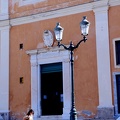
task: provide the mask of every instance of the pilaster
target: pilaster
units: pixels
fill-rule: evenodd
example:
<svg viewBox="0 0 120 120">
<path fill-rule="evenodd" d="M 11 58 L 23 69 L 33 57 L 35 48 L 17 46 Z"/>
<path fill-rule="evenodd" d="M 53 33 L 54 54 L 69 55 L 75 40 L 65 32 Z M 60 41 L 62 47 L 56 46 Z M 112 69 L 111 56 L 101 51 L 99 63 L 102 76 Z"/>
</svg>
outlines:
<svg viewBox="0 0 120 120">
<path fill-rule="evenodd" d="M 30 59 L 31 65 L 31 108 L 34 110 L 35 114 L 34 116 L 37 118 L 38 114 L 38 110 L 37 106 L 38 100 L 38 74 L 37 76 L 38 72 L 38 68 L 37 59 L 37 55 L 32 55 Z"/>
<path fill-rule="evenodd" d="M 0 113 L 4 114 L 5 117 L 6 115 L 9 111 L 9 26 L 4 26 L 6 27 L 0 27 Z"/>
<path fill-rule="evenodd" d="M 0 20 L 5 20 L 9 18 L 8 13 L 9 13 L 8 10 L 8 0 L 0 0 Z"/>
<path fill-rule="evenodd" d="M 97 117 L 100 118 L 112 118 L 114 114 L 114 111 L 112 103 L 112 95 L 111 82 L 110 59 L 109 43 L 109 39 L 108 22 L 108 5 L 97 8 L 94 9 L 95 16 L 96 32 L 96 43 L 97 55 L 97 59 L 98 77 L 98 87 L 99 101 L 98 112 Z"/>
</svg>

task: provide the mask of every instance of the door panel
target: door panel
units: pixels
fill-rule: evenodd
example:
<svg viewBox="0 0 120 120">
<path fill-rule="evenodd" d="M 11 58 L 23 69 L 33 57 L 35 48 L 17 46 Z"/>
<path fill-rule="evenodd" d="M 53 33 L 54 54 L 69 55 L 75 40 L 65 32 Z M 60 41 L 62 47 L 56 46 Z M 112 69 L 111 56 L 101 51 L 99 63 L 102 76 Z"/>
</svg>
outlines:
<svg viewBox="0 0 120 120">
<path fill-rule="evenodd" d="M 41 73 L 41 101 L 42 115 L 61 115 L 63 112 L 63 88 L 62 75 L 62 71 L 60 71 L 56 72 L 58 71 L 54 72 L 56 71 L 53 72 Z"/>
</svg>

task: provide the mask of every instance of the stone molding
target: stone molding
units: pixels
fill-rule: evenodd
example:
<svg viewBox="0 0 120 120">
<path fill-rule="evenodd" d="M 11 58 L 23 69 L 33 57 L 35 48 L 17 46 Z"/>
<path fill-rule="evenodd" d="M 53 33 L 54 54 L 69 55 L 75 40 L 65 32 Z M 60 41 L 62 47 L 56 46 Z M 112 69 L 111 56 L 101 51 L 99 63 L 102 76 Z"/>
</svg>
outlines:
<svg viewBox="0 0 120 120">
<path fill-rule="evenodd" d="M 0 29 L 4 29 L 6 25 L 7 26 L 10 26 L 9 21 L 10 20 L 3 20 L 5 21 L 0 21 Z"/>
<path fill-rule="evenodd" d="M 114 107 L 98 107 L 97 110 L 97 114 L 96 118 L 107 120 L 108 119 L 113 119 L 114 117 Z"/>
<path fill-rule="evenodd" d="M 8 5 L 9 4 L 8 0 L 0 0 L 0 20 L 5 20 L 9 18 L 9 16 L 8 13 L 9 15 L 8 8 L 9 8 Z"/>
<path fill-rule="evenodd" d="M 42 20 L 50 19 L 54 18 L 59 17 L 70 15 L 80 13 L 94 10 L 95 8 L 99 8 L 105 6 L 115 6 L 120 5 L 120 1 L 118 0 L 102 0 L 89 3 L 85 4 L 83 4 L 71 7 L 66 8 L 53 11 L 37 14 L 24 17 L 17 18 L 8 20 L 9 17 L 8 12 L 8 0 L 7 1 L 5 4 L 4 0 L 1 0 L 1 4 L 0 5 L 1 5 L 0 20 L 6 20 L 4 21 L 0 21 L 0 27 L 1 25 L 3 26 L 9 23 L 12 26 L 14 26 L 28 23 L 35 22 Z M 30 3 L 27 1 L 25 1 L 27 5 L 27 2 Z M 38 3 L 38 0 L 34 1 L 36 2 L 37 1 Z M 23 0 L 20 1 L 23 2 L 23 1 Z M 34 0 L 30 0 L 32 1 Z"/>
<path fill-rule="evenodd" d="M 41 107 L 40 103 L 41 99 L 40 92 L 40 79 L 41 81 L 40 74 L 40 69 L 41 65 L 51 63 L 62 62 L 63 76 L 63 93 L 64 97 L 63 101 L 64 101 L 63 111 L 63 115 L 60 116 L 64 119 L 68 119 L 69 117 L 70 108 L 71 96 L 70 92 L 71 88 L 70 81 L 70 70 L 69 55 L 70 57 L 69 51 L 64 50 L 64 48 L 62 47 L 53 47 L 51 48 L 46 48 L 34 50 L 26 51 L 27 54 L 30 55 L 31 69 L 31 106 L 34 110 L 36 114 L 35 113 L 35 118 L 39 118 L 38 117 L 42 118 L 46 117 L 41 115 Z M 51 116 L 48 117 L 51 118 Z"/>
<path fill-rule="evenodd" d="M 31 67 L 35 67 L 39 64 L 36 62 L 31 61 Z"/>
<path fill-rule="evenodd" d="M 22 6 L 35 3 L 45 1 L 47 0 L 20 0 L 19 5 L 20 6 Z"/>
<path fill-rule="evenodd" d="M 93 10 L 95 14 L 99 14 L 100 12 L 100 14 L 104 12 L 108 12 L 109 6 L 101 6 L 103 7 L 94 8 Z"/>
<path fill-rule="evenodd" d="M 56 47 L 44 48 L 39 49 L 31 50 L 26 51 L 26 54 L 30 55 L 34 55 L 38 53 L 47 53 L 49 50 L 49 52 L 60 51 L 64 51 L 64 48 L 63 47 L 59 47 L 55 46 Z M 68 46 L 67 44 L 66 46 Z"/>
<path fill-rule="evenodd" d="M 113 6 L 120 5 L 120 1 L 118 0 L 102 0 L 98 1 L 85 4 L 83 4 L 79 5 L 66 8 L 52 11 L 38 14 L 28 16 L 24 17 L 17 18 L 13 19 L 10 20 L 10 24 L 13 26 L 24 24 L 28 23 L 35 22 L 43 20 L 50 19 L 54 18 L 59 17 L 70 15 L 84 12 L 91 11 L 96 8 L 99 8 L 105 6 Z"/>
</svg>

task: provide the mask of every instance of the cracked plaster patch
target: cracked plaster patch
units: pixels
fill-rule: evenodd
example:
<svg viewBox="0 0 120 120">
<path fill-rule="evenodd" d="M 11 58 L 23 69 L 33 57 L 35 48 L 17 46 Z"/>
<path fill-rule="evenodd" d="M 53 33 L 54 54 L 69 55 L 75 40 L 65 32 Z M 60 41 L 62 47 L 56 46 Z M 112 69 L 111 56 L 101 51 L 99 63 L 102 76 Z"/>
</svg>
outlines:
<svg viewBox="0 0 120 120">
<path fill-rule="evenodd" d="M 82 110 L 77 112 L 80 119 L 81 118 L 89 118 L 94 116 L 96 115 L 92 112 L 88 110 Z"/>
</svg>

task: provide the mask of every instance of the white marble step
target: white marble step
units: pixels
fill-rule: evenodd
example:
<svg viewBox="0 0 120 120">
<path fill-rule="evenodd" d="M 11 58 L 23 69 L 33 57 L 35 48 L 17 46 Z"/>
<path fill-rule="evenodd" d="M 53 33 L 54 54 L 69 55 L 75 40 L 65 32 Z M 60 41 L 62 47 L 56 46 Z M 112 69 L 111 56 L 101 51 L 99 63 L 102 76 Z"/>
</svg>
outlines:
<svg viewBox="0 0 120 120">
<path fill-rule="evenodd" d="M 56 116 L 41 116 L 40 118 L 34 119 L 37 120 L 64 120 L 61 118 L 63 117 L 58 115 Z"/>
</svg>

